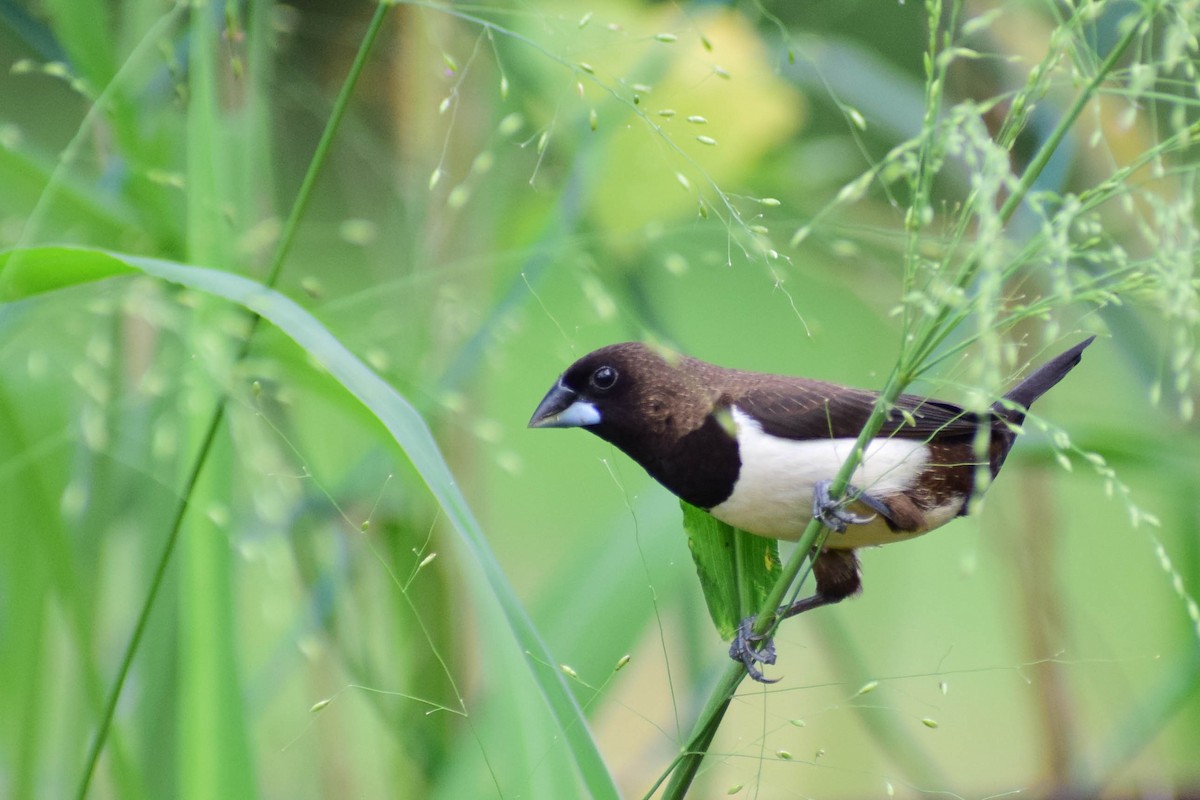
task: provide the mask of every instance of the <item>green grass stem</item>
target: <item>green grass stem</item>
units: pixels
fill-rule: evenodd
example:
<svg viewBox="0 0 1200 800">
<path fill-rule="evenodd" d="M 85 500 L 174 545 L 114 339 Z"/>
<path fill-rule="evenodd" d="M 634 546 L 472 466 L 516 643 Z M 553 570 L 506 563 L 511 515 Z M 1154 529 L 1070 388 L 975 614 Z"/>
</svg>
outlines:
<svg viewBox="0 0 1200 800">
<path fill-rule="evenodd" d="M 877 434 L 896 399 L 922 371 L 924 362 L 954 328 L 946 324 L 952 309 L 948 304 L 943 306 L 937 316 L 910 340 L 905 329 L 904 345 L 870 416 L 830 487 L 831 496 L 836 499 L 843 495 L 854 472 L 860 464 L 867 445 Z M 667 800 L 678 800 L 687 794 L 733 696 L 746 674 L 742 664 L 734 662 L 722 674 L 681 753 L 666 769 L 671 777 L 663 796 Z M 1000 209 L 1001 221 L 1008 222 L 1080 114 L 1135 39 L 1142 26 L 1141 20 L 1136 24 L 1131 24 L 1069 108 L 1029 165 L 1017 187 Z M 814 518 L 806 528 L 777 582 L 760 610 L 753 629 L 756 634 L 771 634 L 779 623 L 776 612 L 811 559 L 811 554 L 818 551 L 829 531 Z M 973 281 L 980 262 L 976 259 L 959 270 L 955 286 L 965 291 Z M 1146 6 L 1144 13 L 1148 20 L 1152 7 Z M 912 228 L 911 235 L 916 237 L 918 229 Z"/>
<path fill-rule="evenodd" d="M 219 398 L 200 438 L 196 454 L 183 484 L 163 548 L 157 561 L 145 599 L 141 605 L 135 625 L 121 659 L 97 728 L 87 752 L 76 793 L 77 800 L 83 800 L 88 794 L 98 762 L 114 720 L 116 709 L 174 554 L 192 497 L 226 416 L 224 398 Z M 372 17 L 348 75 L 341 88 L 282 232 L 265 284 L 270 288 L 277 281 L 301 219 L 310 199 L 318 173 L 328 157 L 333 139 L 341 123 L 372 46 L 391 7 L 389 3 L 380 3 Z M 239 349 L 237 360 L 243 360 L 251 348 L 253 334 L 262 316 L 253 313 L 250 328 Z"/>
</svg>

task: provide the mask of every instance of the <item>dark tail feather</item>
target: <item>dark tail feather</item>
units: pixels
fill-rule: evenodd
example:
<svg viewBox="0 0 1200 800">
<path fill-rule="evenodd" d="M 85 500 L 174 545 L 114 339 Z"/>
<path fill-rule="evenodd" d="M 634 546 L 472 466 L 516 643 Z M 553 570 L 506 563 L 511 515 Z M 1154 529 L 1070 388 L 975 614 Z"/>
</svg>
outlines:
<svg viewBox="0 0 1200 800">
<path fill-rule="evenodd" d="M 1082 351 L 1094 341 L 1096 337 L 1092 336 L 1042 365 L 1004 396 L 1004 400 L 993 405 L 993 413 L 1010 424 L 1018 425 L 1024 420 L 1026 412 L 1037 399 L 1063 379 L 1068 372 L 1080 363 Z"/>
<path fill-rule="evenodd" d="M 1067 373 L 1080 362 L 1082 352 L 1096 338 L 1092 336 L 1042 365 L 1004 396 L 1003 400 L 994 404 L 992 408 L 995 419 L 989 457 L 992 479 L 997 475 L 1016 439 L 1016 432 L 1012 426 L 1020 425 L 1024 420 L 1027 412 L 1032 403 L 1063 379 Z"/>
</svg>

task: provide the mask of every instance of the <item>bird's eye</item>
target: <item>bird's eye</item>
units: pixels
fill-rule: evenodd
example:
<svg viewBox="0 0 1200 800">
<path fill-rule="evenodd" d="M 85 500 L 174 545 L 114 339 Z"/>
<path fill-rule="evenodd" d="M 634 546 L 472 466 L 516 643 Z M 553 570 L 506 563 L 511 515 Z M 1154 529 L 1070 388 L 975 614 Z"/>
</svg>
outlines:
<svg viewBox="0 0 1200 800">
<path fill-rule="evenodd" d="M 597 389 L 603 391 L 610 389 L 616 383 L 618 376 L 617 371 L 610 366 L 602 366 L 595 370 L 590 379 L 591 384 Z"/>
</svg>

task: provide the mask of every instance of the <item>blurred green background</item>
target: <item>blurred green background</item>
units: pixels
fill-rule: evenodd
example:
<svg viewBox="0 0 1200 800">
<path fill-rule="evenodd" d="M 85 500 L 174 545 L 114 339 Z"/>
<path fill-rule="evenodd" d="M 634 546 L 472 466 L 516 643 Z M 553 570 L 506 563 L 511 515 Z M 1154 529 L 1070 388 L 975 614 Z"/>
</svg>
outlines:
<svg viewBox="0 0 1200 800">
<path fill-rule="evenodd" d="M 928 131 L 924 58 L 933 14 L 964 48 L 945 81 L 945 107 L 974 101 L 989 131 L 1047 51 L 1056 77 L 1011 156 L 1018 172 L 1137 4 L 1092 3 L 1083 22 L 1053 3 L 611 3 L 399 4 L 387 12 L 276 283 L 420 411 L 552 661 L 522 651 L 476 562 L 391 436 L 304 348 L 225 301 L 144 276 L 87 283 L 0 304 L 0 797 L 73 796 L 181 499 L 189 508 L 87 793 L 93 797 L 573 797 L 601 791 L 547 708 L 541 686 L 564 678 L 585 713 L 600 756 L 623 795 L 642 796 L 672 761 L 727 657 L 705 611 L 673 498 L 614 448 L 579 431 L 526 431 L 534 405 L 571 360 L 610 341 L 648 338 L 716 363 L 880 388 L 899 350 L 907 190 L 881 173 L 852 196 L 842 189 L 883 162 L 898 144 Z M 1003 287 L 1007 298 L 1054 293 L 1084 273 L 1097 240 L 1147 264 L 1141 285 L 1106 304 L 1062 301 L 1009 334 L 1008 361 L 981 377 L 968 356 L 952 358 L 915 389 L 962 401 L 972 387 L 997 395 L 1024 369 L 1092 332 L 1101 334 L 1079 368 L 1035 409 L 1071 442 L 1032 422 L 978 514 L 914 542 L 863 554 L 865 595 L 782 626 L 777 685 L 743 685 L 693 791 L 693 797 L 1182 796 L 1200 791 L 1200 503 L 1199 435 L 1190 411 L 1198 325 L 1194 158 L 1187 148 L 1121 172 L 1197 117 L 1195 13 L 1168 3 L 1042 176 L 1052 206 L 1116 175 L 1131 199 L 1106 205 Z M 164 258 L 265 280 L 288 213 L 377 7 L 365 2 L 0 1 L 0 248 L 69 244 Z M 923 254 L 933 259 L 978 171 L 951 148 L 940 165 Z M 217 405 L 226 410 L 197 487 L 184 488 Z M 1016 217 L 1009 235 L 1030 238 L 1038 225 Z M 1083 453 L 1115 469 L 1107 479 Z"/>
</svg>

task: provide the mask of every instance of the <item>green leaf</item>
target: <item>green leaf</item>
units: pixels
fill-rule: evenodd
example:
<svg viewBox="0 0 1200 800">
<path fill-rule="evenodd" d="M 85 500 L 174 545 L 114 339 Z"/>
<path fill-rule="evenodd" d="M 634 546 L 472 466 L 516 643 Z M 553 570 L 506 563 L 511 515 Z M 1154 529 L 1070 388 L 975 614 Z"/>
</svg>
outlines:
<svg viewBox="0 0 1200 800">
<path fill-rule="evenodd" d="M 0 302 L 10 302 L 42 293 L 124 274 L 136 273 L 137 269 L 102 251 L 62 247 L 44 247 L 28 250 L 14 250 L 0 253 Z"/>
<path fill-rule="evenodd" d="M 724 639 L 731 639 L 741 620 L 758 612 L 779 575 L 781 564 L 776 540 L 750 534 L 722 522 L 703 510 L 681 501 L 684 527 L 708 609 L 715 626 Z"/>
<path fill-rule="evenodd" d="M 491 592 L 483 595 L 506 619 L 516 649 L 523 655 L 531 677 L 553 715 L 560 735 L 568 744 L 578 778 L 590 797 L 616 798 L 619 794 L 590 734 L 584 715 L 561 670 L 539 668 L 541 664 L 557 663 L 509 583 L 423 418 L 414 406 L 342 345 L 318 320 L 286 296 L 252 280 L 228 272 L 86 248 L 44 247 L 0 253 L 0 302 L 27 298 L 43 292 L 136 271 L 193 289 L 216 295 L 260 315 L 295 341 L 357 399 L 385 426 L 433 494 Z"/>
</svg>

